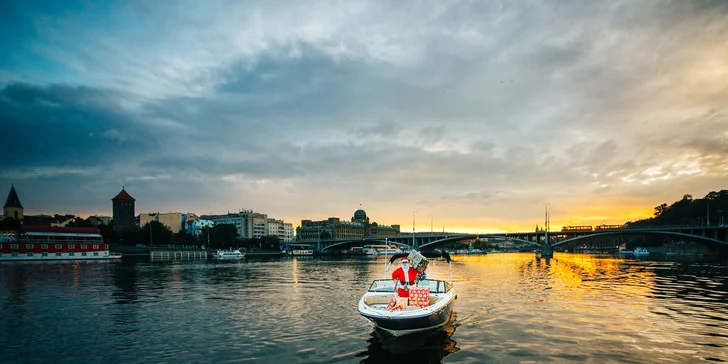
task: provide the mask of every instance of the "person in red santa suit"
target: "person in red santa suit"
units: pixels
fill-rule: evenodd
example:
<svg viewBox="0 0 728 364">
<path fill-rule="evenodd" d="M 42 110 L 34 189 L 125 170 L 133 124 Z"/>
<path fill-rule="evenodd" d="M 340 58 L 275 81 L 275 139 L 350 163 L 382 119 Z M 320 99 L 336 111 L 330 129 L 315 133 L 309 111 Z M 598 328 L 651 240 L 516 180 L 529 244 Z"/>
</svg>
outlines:
<svg viewBox="0 0 728 364">
<path fill-rule="evenodd" d="M 402 266 L 393 271 L 392 277 L 395 282 L 397 288 L 398 296 L 401 297 L 409 297 L 409 287 L 414 286 L 417 276 L 420 272 L 414 268 L 410 267 L 408 257 L 403 257 L 400 262 Z"/>
</svg>

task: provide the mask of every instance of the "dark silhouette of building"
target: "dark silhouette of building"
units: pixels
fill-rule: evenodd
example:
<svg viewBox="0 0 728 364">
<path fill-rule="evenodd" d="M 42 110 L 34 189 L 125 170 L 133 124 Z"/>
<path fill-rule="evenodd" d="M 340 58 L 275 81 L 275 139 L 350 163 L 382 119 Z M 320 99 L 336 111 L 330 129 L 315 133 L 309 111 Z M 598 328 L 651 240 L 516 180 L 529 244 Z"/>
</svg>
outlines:
<svg viewBox="0 0 728 364">
<path fill-rule="evenodd" d="M 320 221 L 302 220 L 301 226 L 297 228 L 297 240 L 303 240 L 330 239 L 366 238 L 382 238 L 400 236 L 400 225 L 380 225 L 375 222 L 370 222 L 369 218 L 364 210 L 359 209 L 355 211 L 354 215 L 350 222 L 340 220 L 339 218 L 333 217 Z"/>
<path fill-rule="evenodd" d="M 3 208 L 3 214 L 5 218 L 9 217 L 18 220 L 23 220 L 23 207 L 20 201 L 16 191 L 13 185 L 8 196 L 5 204 Z"/>
<path fill-rule="evenodd" d="M 124 229 L 132 229 L 135 225 L 135 199 L 122 188 L 121 192 L 112 199 L 113 211 L 113 226 L 115 231 L 119 232 L 123 232 Z"/>
</svg>

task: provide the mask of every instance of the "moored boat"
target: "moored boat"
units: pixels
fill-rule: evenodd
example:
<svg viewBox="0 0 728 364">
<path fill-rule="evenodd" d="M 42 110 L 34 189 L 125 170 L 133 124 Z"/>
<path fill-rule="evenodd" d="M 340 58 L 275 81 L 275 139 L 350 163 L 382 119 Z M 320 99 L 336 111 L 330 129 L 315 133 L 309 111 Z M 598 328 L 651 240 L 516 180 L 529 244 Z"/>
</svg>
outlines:
<svg viewBox="0 0 728 364">
<path fill-rule="evenodd" d="M 648 255 L 651 253 L 648 250 L 642 247 L 636 247 L 633 252 L 633 255 L 637 255 L 641 256 Z"/>
<path fill-rule="evenodd" d="M 118 253 L 110 253 L 109 244 L 104 242 L 99 230 L 95 228 L 63 227 L 33 226 L 24 226 L 17 230 L 6 230 L 0 231 L 0 261 L 54 260 L 98 260 L 121 259 L 122 255 Z"/>
<path fill-rule="evenodd" d="M 314 255 L 314 251 L 311 249 L 294 249 L 290 251 L 289 252 L 288 254 L 292 256 L 312 256 Z"/>
<path fill-rule="evenodd" d="M 452 284 L 452 266 L 450 265 L 451 276 L 450 281 L 431 279 L 418 280 L 416 284 L 418 288 L 429 288 L 429 301 L 420 306 L 412 306 L 408 305 L 399 310 L 393 310 L 390 302 L 397 299 L 395 283 L 392 279 L 381 279 L 373 281 L 368 290 L 359 301 L 358 308 L 360 314 L 372 322 L 374 326 L 396 336 L 400 336 L 441 327 L 451 320 L 454 308 L 454 302 L 457 297 L 455 290 Z M 396 254 L 389 261 L 385 274 L 392 262 L 408 254 Z M 449 254 L 443 253 L 442 255 L 449 264 L 451 262 Z"/>
<path fill-rule="evenodd" d="M 237 260 L 241 259 L 245 256 L 245 252 L 241 252 L 237 249 L 233 250 L 218 250 L 213 254 L 213 258 L 219 260 Z"/>
<path fill-rule="evenodd" d="M 392 256 L 396 254 L 402 253 L 402 250 L 395 246 L 381 245 L 364 245 L 362 248 L 363 253 L 367 255 L 385 255 Z"/>
</svg>

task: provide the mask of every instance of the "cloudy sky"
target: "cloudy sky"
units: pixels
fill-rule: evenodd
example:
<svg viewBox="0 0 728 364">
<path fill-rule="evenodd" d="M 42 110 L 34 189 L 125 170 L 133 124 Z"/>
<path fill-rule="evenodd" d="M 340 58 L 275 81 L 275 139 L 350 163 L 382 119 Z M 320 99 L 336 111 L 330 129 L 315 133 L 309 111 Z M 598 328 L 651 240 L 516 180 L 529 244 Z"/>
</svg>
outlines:
<svg viewBox="0 0 728 364">
<path fill-rule="evenodd" d="M 3 199 L 13 183 L 28 213 L 111 214 L 111 199 L 123 186 L 137 199 L 136 211 L 215 213 L 251 209 L 299 225 L 301 219 L 348 218 L 361 206 L 374 221 L 411 231 L 413 216 L 418 230 L 530 230 L 543 223 L 544 204 L 550 204 L 552 226 L 614 224 L 651 216 L 654 206 L 679 200 L 685 193 L 698 197 L 728 187 L 728 2 L 722 1 L 324 1 L 46 1 L 11 0 L 0 3 L 0 157 L 0 190 Z"/>
</svg>

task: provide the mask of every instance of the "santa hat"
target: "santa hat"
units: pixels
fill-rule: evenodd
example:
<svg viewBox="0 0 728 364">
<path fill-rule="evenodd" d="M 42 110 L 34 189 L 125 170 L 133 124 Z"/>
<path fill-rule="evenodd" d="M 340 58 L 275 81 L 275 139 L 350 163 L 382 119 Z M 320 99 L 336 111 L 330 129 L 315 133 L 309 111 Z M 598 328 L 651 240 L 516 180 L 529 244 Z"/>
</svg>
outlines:
<svg viewBox="0 0 728 364">
<path fill-rule="evenodd" d="M 409 263 L 409 261 L 407 257 L 403 257 L 402 259 L 401 257 L 401 263 Z"/>
</svg>

